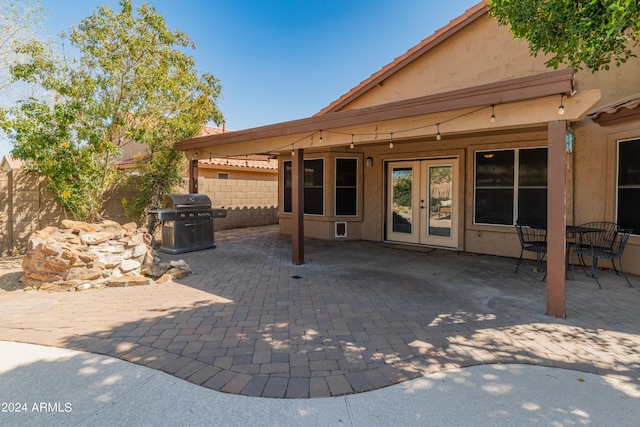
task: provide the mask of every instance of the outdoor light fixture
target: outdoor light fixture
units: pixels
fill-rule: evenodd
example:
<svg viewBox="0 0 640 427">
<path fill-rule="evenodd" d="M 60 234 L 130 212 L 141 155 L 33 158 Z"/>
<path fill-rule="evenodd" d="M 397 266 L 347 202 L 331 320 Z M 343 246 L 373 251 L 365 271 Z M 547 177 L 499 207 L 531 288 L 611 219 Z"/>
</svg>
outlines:
<svg viewBox="0 0 640 427">
<path fill-rule="evenodd" d="M 198 154 L 197 149 L 193 154 L 192 156 L 192 160 L 198 160 Z"/>
<path fill-rule="evenodd" d="M 493 123 L 494 123 L 496 119 L 495 112 L 495 105 L 491 105 L 492 112 L 490 117 L 490 121 Z"/>
<path fill-rule="evenodd" d="M 322 130 L 320 130 L 320 134 L 319 141 L 321 144 L 323 141 Z"/>
<path fill-rule="evenodd" d="M 372 157 L 369 157 L 365 158 L 365 166 L 368 167 L 372 167 L 373 165 L 373 159 Z"/>
<path fill-rule="evenodd" d="M 564 94 L 561 94 L 561 98 L 559 107 L 558 108 L 558 113 L 559 115 L 563 115 L 565 113 L 565 109 L 563 103 Z"/>
<path fill-rule="evenodd" d="M 440 125 L 438 122 L 436 125 L 437 127 L 436 140 L 440 141 L 442 137 L 440 131 L 439 127 Z"/>
<path fill-rule="evenodd" d="M 295 156 L 295 151 L 293 143 L 292 145 L 291 156 Z"/>
<path fill-rule="evenodd" d="M 351 137 L 350 149 L 354 149 L 355 145 L 354 144 L 354 136 L 352 133 L 351 135 L 352 139 Z"/>
<path fill-rule="evenodd" d="M 391 133 L 390 136 L 389 148 L 393 148 L 394 147 L 393 140 L 393 133 Z"/>
</svg>

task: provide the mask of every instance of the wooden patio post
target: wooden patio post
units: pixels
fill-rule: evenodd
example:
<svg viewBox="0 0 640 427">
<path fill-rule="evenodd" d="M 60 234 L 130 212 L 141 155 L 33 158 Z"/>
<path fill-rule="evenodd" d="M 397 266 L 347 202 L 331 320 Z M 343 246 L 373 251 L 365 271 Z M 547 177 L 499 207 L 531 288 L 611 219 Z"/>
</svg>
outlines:
<svg viewBox="0 0 640 427">
<path fill-rule="evenodd" d="M 292 161 L 292 264 L 297 265 L 304 264 L 304 149 L 295 149 Z"/>
<path fill-rule="evenodd" d="M 562 318 L 566 318 L 565 303 L 566 234 L 566 141 L 567 121 L 562 121 L 548 122 L 548 184 L 547 207 L 547 306 L 546 315 Z"/>
<path fill-rule="evenodd" d="M 190 164 L 189 171 L 189 193 L 194 194 L 198 193 L 198 165 L 197 152 L 189 163 Z"/>
</svg>

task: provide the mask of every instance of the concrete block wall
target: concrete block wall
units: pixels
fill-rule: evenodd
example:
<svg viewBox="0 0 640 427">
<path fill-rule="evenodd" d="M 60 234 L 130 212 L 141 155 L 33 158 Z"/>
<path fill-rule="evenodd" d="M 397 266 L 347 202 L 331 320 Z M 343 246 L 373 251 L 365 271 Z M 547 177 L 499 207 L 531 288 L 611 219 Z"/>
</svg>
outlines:
<svg viewBox="0 0 640 427">
<path fill-rule="evenodd" d="M 278 181 L 221 179 L 199 178 L 198 183 L 199 192 L 206 194 L 210 197 L 213 207 L 227 209 L 227 217 L 214 219 L 215 230 L 221 230 L 254 226 L 278 224 L 277 212 L 278 190 Z"/>
<path fill-rule="evenodd" d="M 9 200 L 10 190 L 9 192 L 10 184 L 9 182 L 10 178 L 10 172 L 0 170 L 0 254 L 3 253 L 5 246 L 9 246 L 12 240 L 11 231 L 9 225 L 10 199 Z"/>
<path fill-rule="evenodd" d="M 65 216 L 62 210 L 46 189 L 46 180 L 27 174 L 18 169 L 13 171 L 0 171 L 0 256 L 6 256 L 16 249 L 20 251 L 24 250 L 29 236 L 35 231 L 51 225 L 58 225 Z M 241 180 L 226 180 L 206 178 L 199 178 L 199 192 L 207 194 L 211 199 L 214 208 L 227 208 L 227 218 L 217 218 L 214 222 L 216 230 L 277 224 L 277 200 L 278 194 L 277 181 Z M 125 212 L 122 199 L 133 200 L 136 196 L 136 188 L 123 188 L 107 196 L 104 208 L 104 218 L 116 221 L 122 224 L 130 221 Z M 180 192 L 186 193 L 188 189 L 184 188 Z"/>
</svg>

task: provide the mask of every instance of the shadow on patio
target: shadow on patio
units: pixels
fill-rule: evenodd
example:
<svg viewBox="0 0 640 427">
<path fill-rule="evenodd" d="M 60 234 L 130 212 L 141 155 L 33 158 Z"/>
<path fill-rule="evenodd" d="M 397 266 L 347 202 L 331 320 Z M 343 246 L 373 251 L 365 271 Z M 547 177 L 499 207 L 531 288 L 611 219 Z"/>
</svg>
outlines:
<svg viewBox="0 0 640 427">
<path fill-rule="evenodd" d="M 306 265 L 291 265 L 289 237 L 270 232 L 219 241 L 216 249 L 169 257 L 186 259 L 195 273 L 175 284 L 71 294 L 41 295 L 29 302 L 30 295 L 17 296 L 23 310 L 0 327 L 0 339 L 18 335 L 25 341 L 42 343 L 43 324 L 29 331 L 29 320 L 17 320 L 19 315 L 50 315 L 62 324 L 51 344 L 113 356 L 164 371 L 207 388 L 242 395 L 289 398 L 335 396 L 372 390 L 439 371 L 481 364 L 518 363 L 568 368 L 640 384 L 640 328 L 635 314 L 640 303 L 640 292 L 613 274 L 603 273 L 604 290 L 599 290 L 593 280 L 576 271 L 576 280 L 567 282 L 567 320 L 544 316 L 546 291 L 540 275 L 524 268 L 514 275 L 512 259 L 435 250 L 427 253 L 404 250 L 373 242 L 330 242 L 310 240 L 306 242 Z"/>
</svg>

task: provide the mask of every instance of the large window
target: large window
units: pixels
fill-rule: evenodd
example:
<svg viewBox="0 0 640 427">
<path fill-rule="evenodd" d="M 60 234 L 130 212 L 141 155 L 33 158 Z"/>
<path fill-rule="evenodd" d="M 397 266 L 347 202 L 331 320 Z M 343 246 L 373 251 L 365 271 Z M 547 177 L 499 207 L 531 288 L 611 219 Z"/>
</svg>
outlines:
<svg viewBox="0 0 640 427">
<path fill-rule="evenodd" d="M 516 220 L 541 222 L 546 221 L 547 201 L 547 148 L 535 148 L 533 149 L 522 149 L 491 151 L 477 151 L 475 158 L 475 199 L 474 222 L 484 224 L 514 225 Z"/>
<path fill-rule="evenodd" d="M 640 139 L 625 141 L 619 143 L 618 184 L 617 221 L 623 228 L 634 229 L 633 234 L 640 234 Z"/>
<path fill-rule="evenodd" d="M 357 167 L 358 161 L 354 158 L 337 158 L 336 163 L 335 204 L 335 216 L 353 216 L 357 215 Z"/>
<path fill-rule="evenodd" d="M 313 159 L 311 160 L 304 160 L 304 213 L 322 215 L 324 212 L 324 159 Z M 292 213 L 292 161 L 284 161 L 284 212 Z"/>
</svg>

